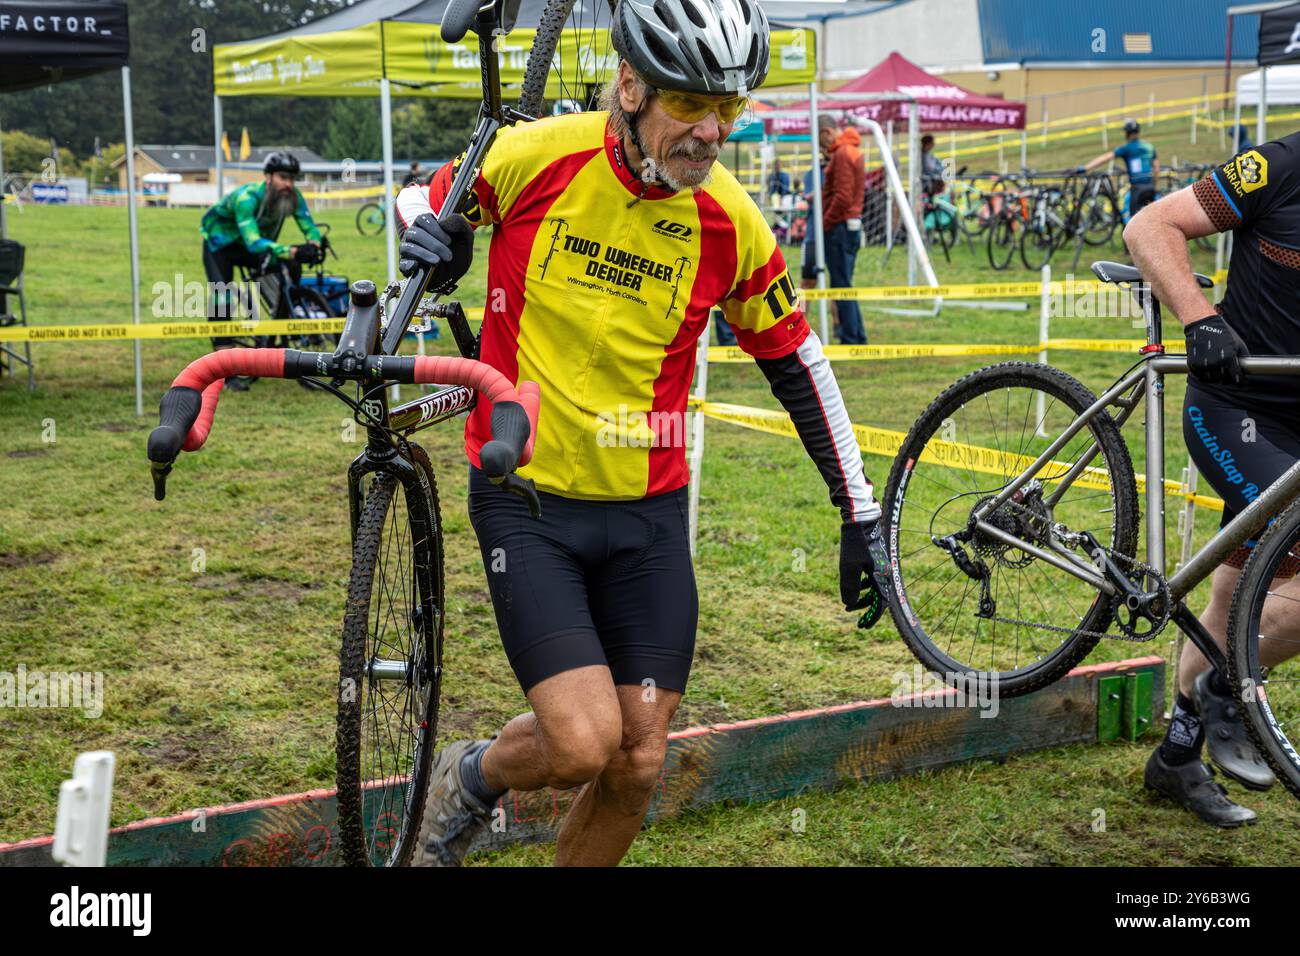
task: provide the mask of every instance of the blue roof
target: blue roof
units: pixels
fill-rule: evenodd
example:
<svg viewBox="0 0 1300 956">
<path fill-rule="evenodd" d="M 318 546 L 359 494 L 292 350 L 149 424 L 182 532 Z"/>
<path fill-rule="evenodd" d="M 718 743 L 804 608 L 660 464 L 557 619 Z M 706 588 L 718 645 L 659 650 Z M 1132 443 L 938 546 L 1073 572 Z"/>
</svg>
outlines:
<svg viewBox="0 0 1300 956">
<path fill-rule="evenodd" d="M 983 50 L 986 62 L 1080 61 L 1124 63 L 1208 60 L 1222 60 L 1225 52 L 1227 8 L 1243 0 L 1090 0 L 1086 3 L 1046 3 L 1041 0 L 978 0 Z M 1257 51 L 1258 15 L 1234 17 L 1233 62 L 1254 63 Z M 1125 34 L 1150 34 L 1151 53 L 1125 52 Z M 1093 50 L 1095 30 L 1104 30 L 1104 50 Z"/>
</svg>

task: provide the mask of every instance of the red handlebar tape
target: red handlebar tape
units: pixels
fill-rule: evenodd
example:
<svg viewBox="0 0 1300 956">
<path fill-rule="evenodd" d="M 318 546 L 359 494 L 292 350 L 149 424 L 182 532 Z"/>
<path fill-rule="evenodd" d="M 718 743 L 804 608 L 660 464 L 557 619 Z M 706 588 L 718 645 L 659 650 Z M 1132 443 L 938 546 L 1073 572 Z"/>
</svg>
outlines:
<svg viewBox="0 0 1300 956">
<path fill-rule="evenodd" d="M 183 445 L 184 451 L 195 451 L 203 445 L 210 433 L 224 379 L 233 375 L 284 378 L 285 350 L 236 348 L 213 352 L 194 361 L 176 377 L 171 386 L 192 388 L 203 393 L 200 412 Z M 516 401 L 524 408 L 530 423 L 530 435 L 518 464 L 522 465 L 530 461 L 535 443 L 540 406 L 540 389 L 536 382 L 521 381 L 518 391 L 500 371 L 484 363 L 458 356 L 417 356 L 414 363 L 414 383 L 420 384 L 460 385 L 475 389 L 491 402 Z"/>
</svg>

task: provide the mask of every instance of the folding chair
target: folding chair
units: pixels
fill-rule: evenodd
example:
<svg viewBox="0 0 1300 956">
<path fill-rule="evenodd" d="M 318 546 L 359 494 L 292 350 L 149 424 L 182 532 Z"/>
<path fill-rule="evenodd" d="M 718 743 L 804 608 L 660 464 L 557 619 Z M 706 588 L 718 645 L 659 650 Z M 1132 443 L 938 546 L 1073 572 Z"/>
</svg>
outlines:
<svg viewBox="0 0 1300 956">
<path fill-rule="evenodd" d="M 14 240 L 0 240 L 0 340 L 5 327 L 18 325 L 27 326 L 22 280 L 25 252 L 25 247 Z M 10 343 L 0 342 L 0 379 L 7 373 L 12 375 L 15 363 L 27 366 L 28 390 L 34 391 L 34 369 L 29 341 L 24 341 L 22 355 L 10 347 Z M 18 315 L 14 315 L 7 310 L 6 296 L 16 296 L 19 307 Z"/>
</svg>

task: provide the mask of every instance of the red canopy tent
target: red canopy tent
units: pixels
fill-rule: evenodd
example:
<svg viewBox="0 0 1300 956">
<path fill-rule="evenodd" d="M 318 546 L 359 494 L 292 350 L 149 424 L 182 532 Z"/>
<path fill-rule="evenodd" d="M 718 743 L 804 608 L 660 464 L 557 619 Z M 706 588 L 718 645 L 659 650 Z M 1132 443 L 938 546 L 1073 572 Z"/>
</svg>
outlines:
<svg viewBox="0 0 1300 956">
<path fill-rule="evenodd" d="M 866 73 L 833 91 L 834 97 L 821 102 L 820 111 L 838 111 L 873 120 L 883 125 L 891 121 L 907 119 L 907 100 L 878 98 L 880 94 L 905 94 L 917 101 L 921 131 L 1000 129 L 1020 129 L 1025 127 L 1026 104 L 974 93 L 928 73 L 895 51 Z M 783 107 L 780 115 L 766 120 L 770 132 L 808 132 L 808 102 L 804 102 Z M 861 99 L 841 99 L 842 94 L 862 94 Z"/>
</svg>

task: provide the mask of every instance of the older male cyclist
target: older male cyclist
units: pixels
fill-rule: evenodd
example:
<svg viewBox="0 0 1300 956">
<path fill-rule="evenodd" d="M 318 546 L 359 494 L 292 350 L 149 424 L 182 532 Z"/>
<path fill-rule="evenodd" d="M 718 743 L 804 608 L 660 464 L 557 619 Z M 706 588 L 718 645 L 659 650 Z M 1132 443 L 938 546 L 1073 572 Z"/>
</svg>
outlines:
<svg viewBox="0 0 1300 956">
<path fill-rule="evenodd" d="M 538 380 L 544 406 L 532 461 L 520 474 L 534 479 L 543 499 L 541 519 L 531 519 L 521 501 L 495 490 L 476 466 L 470 469 L 469 515 L 479 539 L 504 650 L 532 709 L 511 721 L 493 739 L 452 744 L 438 755 L 423 820 L 418 865 L 458 865 L 504 791 L 585 786 L 561 826 L 555 860 L 558 865 L 617 864 L 640 828 L 666 755 L 668 727 L 688 682 L 699 608 L 688 540 L 684 422 L 697 342 L 716 304 L 789 413 L 841 516 L 841 598 L 848 609 L 868 608 L 863 627 L 880 615 L 887 558 L 878 528 L 879 512 L 832 369 L 798 305 L 796 291 L 764 216 L 734 176 L 717 163 L 720 147 L 768 70 L 770 28 L 756 0 L 620 0 L 611 35 L 622 62 L 597 111 L 550 117 L 501 131 L 477 180 L 465 217 L 474 226 L 493 224 L 481 358 L 514 380 Z M 408 186 L 396 200 L 404 272 L 418 261 L 437 268 L 434 283 L 453 281 L 466 266 L 472 233 L 462 219 L 437 220 L 455 168 L 448 163 L 427 187 Z M 472 464 L 488 432 L 491 407 L 481 400 L 466 424 L 466 446 Z"/>
</svg>

